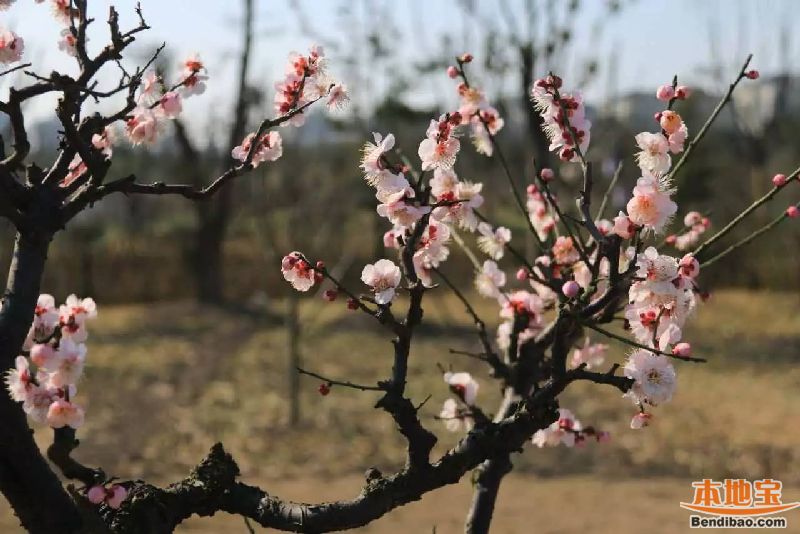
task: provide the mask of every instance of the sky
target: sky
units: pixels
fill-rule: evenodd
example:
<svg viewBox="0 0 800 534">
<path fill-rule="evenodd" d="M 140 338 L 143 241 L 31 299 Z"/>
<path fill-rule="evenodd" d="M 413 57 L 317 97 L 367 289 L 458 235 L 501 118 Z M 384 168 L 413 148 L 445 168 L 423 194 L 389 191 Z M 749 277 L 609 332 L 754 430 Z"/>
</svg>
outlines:
<svg viewBox="0 0 800 534">
<path fill-rule="evenodd" d="M 753 63 L 765 76 L 782 70 L 782 61 L 793 73 L 799 69 L 800 43 L 785 31 L 792 19 L 793 0 L 620 0 L 623 6 L 617 16 L 604 17 L 608 0 L 584 0 L 574 22 L 574 42 L 559 69 L 569 87 L 569 75 L 584 58 L 594 56 L 602 67 L 594 82 L 583 88 L 588 101 L 597 104 L 618 94 L 636 90 L 651 91 L 677 73 L 682 83 L 714 89 L 721 87 L 721 80 L 710 75 L 710 67 L 717 65 L 729 80 L 748 52 L 756 54 Z M 450 81 L 441 73 L 417 74 L 409 66 L 430 59 L 431 51 L 444 51 L 442 35 L 452 35 L 448 53 L 479 50 L 480 36 L 488 22 L 507 32 L 509 21 L 500 14 L 501 0 L 256 0 L 256 40 L 251 81 L 271 91 L 274 81 L 280 78 L 288 51 L 305 51 L 316 39 L 326 43 L 332 70 L 366 108 L 372 97 L 390 89 L 387 69 L 404 73 L 411 86 L 406 96 L 410 102 L 443 102 L 451 97 Z M 211 78 L 208 91 L 187 105 L 187 111 L 200 117 L 193 127 L 199 134 L 229 112 L 240 40 L 241 2 L 236 0 L 141 0 L 144 15 L 152 30 L 142 34 L 127 64 L 133 65 L 161 42 L 167 42 L 167 53 L 173 62 L 196 51 L 205 59 Z M 47 5 L 28 0 L 17 0 L 10 10 L 0 13 L 0 26 L 14 30 L 26 40 L 25 58 L 40 75 L 55 69 L 70 73 L 75 61 L 56 48 L 60 29 Z M 108 6 L 113 3 L 119 10 L 122 28 L 135 25 L 134 0 L 90 0 L 90 15 L 97 19 L 90 34 L 89 49 L 96 51 L 106 43 Z M 386 36 L 385 41 L 399 61 L 388 66 L 373 65 L 365 50 L 363 36 L 377 28 Z M 52 101 L 35 102 L 28 111 L 33 118 L 51 113 Z M 459 6 L 473 3 L 480 16 L 469 18 Z M 8 84 L 23 82 L 21 78 L 0 81 L 0 99 L 6 94 Z M 512 12 L 521 13 L 525 0 L 507 0 Z M 360 61 L 358 70 L 343 61 L 354 54 Z M 484 79 L 487 90 L 505 87 Z M 113 71 L 100 80 L 113 85 Z M 789 35 L 788 44 L 781 44 L 781 34 Z M 601 31 L 595 29 L 599 20 L 603 21 Z"/>
</svg>

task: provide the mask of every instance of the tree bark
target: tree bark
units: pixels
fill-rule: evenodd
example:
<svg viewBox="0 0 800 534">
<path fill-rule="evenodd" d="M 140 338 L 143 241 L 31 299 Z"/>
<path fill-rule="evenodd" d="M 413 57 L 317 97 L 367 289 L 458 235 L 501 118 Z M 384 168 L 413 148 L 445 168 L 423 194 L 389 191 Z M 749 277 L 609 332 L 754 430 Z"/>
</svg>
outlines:
<svg viewBox="0 0 800 534">
<path fill-rule="evenodd" d="M 512 470 L 513 466 L 508 453 L 503 453 L 482 463 L 476 470 L 477 474 L 472 502 L 467 517 L 465 525 L 465 534 L 488 534 L 492 519 L 500 485 L 504 476 Z M 514 410 L 516 406 L 512 388 L 507 388 L 500 408 L 495 418 L 496 422 L 508 417 Z"/>
<path fill-rule="evenodd" d="M 20 404 L 11 400 L 4 386 L 0 395 L 0 419 L 3 428 L 0 434 L 0 490 L 7 499 L 25 529 L 33 533 L 54 533 L 75 532 L 79 527 L 81 521 L 77 510 L 58 478 L 39 451 Z M 0 362 L 4 372 L 13 366 L 15 359 L 19 354 L 32 322 L 51 235 L 22 235 L 18 233 L 0 314 Z"/>
</svg>

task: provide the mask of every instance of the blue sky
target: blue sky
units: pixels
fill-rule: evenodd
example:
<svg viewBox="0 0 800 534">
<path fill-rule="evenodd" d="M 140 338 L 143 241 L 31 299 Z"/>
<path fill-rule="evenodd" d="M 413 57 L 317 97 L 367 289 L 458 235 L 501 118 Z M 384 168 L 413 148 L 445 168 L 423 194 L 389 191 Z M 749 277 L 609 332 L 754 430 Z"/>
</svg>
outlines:
<svg viewBox="0 0 800 534">
<path fill-rule="evenodd" d="M 712 88 L 717 85 L 709 75 L 709 66 L 721 62 L 728 78 L 749 50 L 755 53 L 754 65 L 767 75 L 780 70 L 782 58 L 788 58 L 788 69 L 796 71 L 800 39 L 790 39 L 786 54 L 780 53 L 781 24 L 792 19 L 792 0 L 625 0 L 622 12 L 607 22 L 600 34 L 592 31 L 593 22 L 604 12 L 607 0 L 584 0 L 575 25 L 575 41 L 560 71 L 565 73 L 568 86 L 571 67 L 590 52 L 600 61 L 601 71 L 595 82 L 584 88 L 588 100 L 598 103 L 607 98 L 614 86 L 618 92 L 639 89 L 650 91 L 677 72 L 683 82 Z M 432 49 L 441 50 L 441 35 L 446 32 L 453 35 L 452 54 L 473 47 L 480 32 L 474 20 L 466 19 L 458 6 L 463 0 L 256 0 L 258 36 L 252 80 L 271 88 L 273 81 L 280 77 L 287 51 L 307 49 L 314 39 L 301 29 L 293 4 L 299 5 L 313 31 L 342 44 L 350 51 L 367 29 L 360 21 L 379 15 L 368 24 L 381 28 L 394 25 L 400 34 L 390 41 L 404 64 L 426 60 Z M 208 92 L 191 103 L 188 109 L 208 125 L 227 113 L 239 41 L 237 22 L 241 16 L 241 3 L 236 0 L 142 0 L 145 17 L 153 29 L 142 36 L 138 55 L 166 40 L 170 55 L 176 59 L 196 51 L 206 60 L 212 78 Z M 26 39 L 25 59 L 32 62 L 39 73 L 46 73 L 55 68 L 69 72 L 73 61 L 56 48 L 60 28 L 45 5 L 37 5 L 31 0 L 18 0 L 11 10 L 0 15 L 0 25 L 13 29 Z M 91 15 L 97 17 L 89 46 L 95 50 L 104 44 L 108 34 L 104 23 L 109 4 L 116 4 L 124 27 L 135 23 L 134 0 L 91 0 Z M 339 51 L 329 49 L 333 70 L 349 86 L 352 93 L 363 101 L 387 87 L 387 79 L 378 68 L 367 86 L 359 86 L 358 77 L 337 58 Z M 448 81 L 443 74 L 431 74 L 414 82 L 410 97 L 419 100 L 448 98 Z M 474 0 L 480 15 L 506 29 L 505 20 L 498 13 L 499 0 Z M 44 101 L 32 107 L 32 114 L 47 114 L 50 103 Z M 347 4 L 354 14 L 343 23 L 341 7 Z M 517 12 L 525 0 L 508 0 Z M 617 64 L 614 75 L 607 69 L 612 56 Z M 711 52 L 711 42 L 717 43 L 716 58 Z M 7 82 L 0 84 L 0 96 L 5 93 Z M 488 89 L 494 88 L 491 81 L 484 81 Z"/>
</svg>

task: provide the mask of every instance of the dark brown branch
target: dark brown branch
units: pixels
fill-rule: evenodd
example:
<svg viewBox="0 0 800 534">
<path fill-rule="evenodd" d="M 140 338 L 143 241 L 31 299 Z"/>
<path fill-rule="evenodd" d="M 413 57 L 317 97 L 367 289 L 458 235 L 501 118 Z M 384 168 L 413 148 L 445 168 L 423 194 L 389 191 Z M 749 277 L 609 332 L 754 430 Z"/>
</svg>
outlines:
<svg viewBox="0 0 800 534">
<path fill-rule="evenodd" d="M 386 391 L 386 388 L 381 386 L 362 385 L 347 381 L 343 381 L 332 379 L 310 371 L 304 369 L 300 367 L 296 367 L 296 370 L 301 374 L 316 378 L 331 385 L 336 385 L 364 391 Z"/>
</svg>

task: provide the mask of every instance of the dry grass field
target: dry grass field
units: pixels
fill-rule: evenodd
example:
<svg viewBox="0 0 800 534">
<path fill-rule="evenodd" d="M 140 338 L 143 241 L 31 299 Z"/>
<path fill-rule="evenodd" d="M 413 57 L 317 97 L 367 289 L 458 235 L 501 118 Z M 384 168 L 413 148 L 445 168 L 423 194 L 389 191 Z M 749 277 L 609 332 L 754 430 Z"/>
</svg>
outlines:
<svg viewBox="0 0 800 534">
<path fill-rule="evenodd" d="M 318 396 L 316 380 L 303 378 L 303 423 L 294 429 L 287 426 L 285 334 L 277 316 L 283 304 L 275 301 L 271 315 L 209 309 L 188 303 L 102 307 L 89 341 L 89 365 L 79 395 L 88 413 L 78 457 L 123 478 L 146 478 L 165 483 L 185 475 L 215 441 L 222 441 L 240 464 L 244 480 L 260 484 L 280 496 L 309 502 L 356 496 L 364 470 L 372 465 L 390 473 L 403 459 L 403 443 L 388 417 L 372 408 L 375 394 L 336 389 L 327 397 Z M 634 407 L 614 389 L 579 383 L 564 395 L 561 404 L 574 410 L 581 420 L 612 432 L 612 442 L 579 449 L 528 449 L 514 459 L 517 470 L 502 487 L 495 532 L 506 534 L 537 532 L 675 532 L 684 530 L 689 515 L 676 504 L 691 497 L 689 483 L 697 477 L 775 477 L 786 483 L 785 500 L 800 500 L 800 450 L 797 446 L 800 410 L 800 295 L 723 291 L 701 306 L 687 337 L 710 364 L 679 364 L 679 389 L 673 401 L 657 410 L 654 426 L 637 432 L 627 428 Z M 388 336 L 361 314 L 343 311 L 343 303 L 329 304 L 304 297 L 301 312 L 305 324 L 302 345 L 304 365 L 315 372 L 367 383 L 387 374 L 392 360 Z M 413 349 L 410 370 L 410 393 L 416 402 L 433 395 L 421 412 L 441 438 L 434 455 L 457 440 L 432 420 L 447 394 L 435 365 L 439 363 L 471 371 L 481 380 L 483 405 L 490 412 L 499 394 L 479 362 L 448 354 L 448 348 L 477 349 L 478 344 L 467 318 L 456 299 L 434 293 L 426 302 L 426 323 Z M 469 480 L 443 489 L 361 530 L 374 533 L 458 532 L 469 500 Z M 241 518 L 219 517 L 186 522 L 182 532 L 248 532 Z M 4 501 L 0 506 L 0 532 L 17 532 Z M 611 361 L 623 361 L 626 349 L 612 342 Z M 491 324 L 497 311 L 485 300 L 480 312 Z M 44 445 L 50 437 L 46 428 L 39 428 L 36 437 Z M 800 526 L 800 513 L 788 519 Z"/>
</svg>

